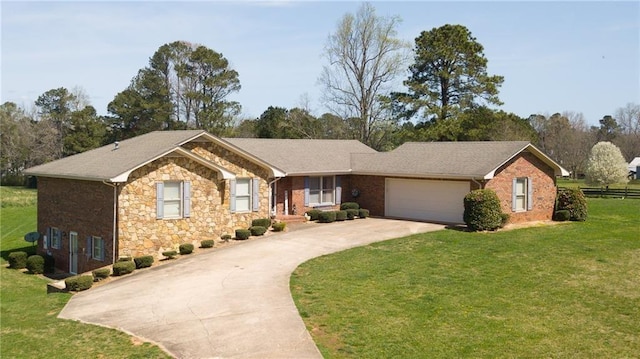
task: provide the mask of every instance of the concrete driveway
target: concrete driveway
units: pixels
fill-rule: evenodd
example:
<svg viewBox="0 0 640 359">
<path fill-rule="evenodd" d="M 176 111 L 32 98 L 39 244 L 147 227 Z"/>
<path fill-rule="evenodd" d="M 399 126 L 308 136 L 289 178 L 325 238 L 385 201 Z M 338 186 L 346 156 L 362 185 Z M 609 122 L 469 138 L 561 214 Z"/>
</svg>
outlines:
<svg viewBox="0 0 640 359">
<path fill-rule="evenodd" d="M 90 290 L 76 294 L 60 313 L 59 317 L 115 328 L 157 344 L 174 356 L 180 358 L 322 358 L 297 311 L 289 290 L 289 278 L 295 268 L 311 258 L 371 243 L 418 233 L 442 229 L 443 225 L 386 219 L 368 218 L 369 219 L 323 224 L 304 224 L 307 228 L 263 237 L 233 246 L 226 247 L 139 272 Z"/>
</svg>

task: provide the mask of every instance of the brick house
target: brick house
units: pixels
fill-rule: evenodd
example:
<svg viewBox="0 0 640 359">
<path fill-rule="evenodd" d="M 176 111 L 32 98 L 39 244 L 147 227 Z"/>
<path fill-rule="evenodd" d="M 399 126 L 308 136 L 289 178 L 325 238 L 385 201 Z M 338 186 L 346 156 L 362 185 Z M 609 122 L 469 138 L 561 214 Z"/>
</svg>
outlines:
<svg viewBox="0 0 640 359">
<path fill-rule="evenodd" d="M 38 177 L 38 231 L 44 238 L 38 244 L 39 252 L 52 254 L 57 268 L 73 273 L 81 273 L 110 264 L 123 256 L 154 255 L 157 259 L 163 251 L 176 249 L 181 242 L 197 244 L 204 239 L 216 239 L 239 228 L 247 228 L 253 219 L 271 216 L 300 215 L 312 208 L 338 208 L 342 201 L 357 201 L 373 215 L 439 222 L 462 223 L 462 199 L 472 188 L 496 189 L 505 212 L 510 213 L 512 222 L 551 219 L 555 200 L 555 177 L 568 172 L 527 142 L 407 143 L 390 152 L 379 153 L 355 140 L 307 140 L 219 138 L 200 130 L 154 132 L 31 168 L 25 173 Z"/>
</svg>

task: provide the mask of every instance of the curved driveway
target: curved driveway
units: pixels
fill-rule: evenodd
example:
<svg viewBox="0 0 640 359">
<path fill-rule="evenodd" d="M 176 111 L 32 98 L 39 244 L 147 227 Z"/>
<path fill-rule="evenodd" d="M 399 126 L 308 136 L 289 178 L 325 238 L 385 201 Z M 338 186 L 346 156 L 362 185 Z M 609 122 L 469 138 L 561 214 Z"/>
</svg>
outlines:
<svg viewBox="0 0 640 359">
<path fill-rule="evenodd" d="M 315 257 L 370 243 L 412 234 L 442 229 L 443 225 L 385 219 L 370 218 L 322 225 L 305 223 L 308 228 L 272 235 L 204 253 L 139 272 L 74 296 L 60 313 L 59 317 L 115 328 L 155 343 L 175 357 L 183 358 L 322 358 L 297 311 L 289 290 L 289 278 L 294 269 L 303 262 Z"/>
</svg>

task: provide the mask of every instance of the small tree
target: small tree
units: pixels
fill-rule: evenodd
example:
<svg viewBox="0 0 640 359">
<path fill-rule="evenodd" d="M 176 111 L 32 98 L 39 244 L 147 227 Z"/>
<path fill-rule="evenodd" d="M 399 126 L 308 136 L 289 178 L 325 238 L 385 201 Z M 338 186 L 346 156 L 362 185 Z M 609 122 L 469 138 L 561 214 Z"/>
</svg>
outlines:
<svg viewBox="0 0 640 359">
<path fill-rule="evenodd" d="M 591 185 L 596 185 L 608 187 L 609 185 L 619 183 L 627 183 L 628 179 L 627 177 L 628 173 L 627 164 L 619 148 L 610 142 L 599 142 L 592 147 L 587 164 L 585 174 L 587 183 Z"/>
</svg>

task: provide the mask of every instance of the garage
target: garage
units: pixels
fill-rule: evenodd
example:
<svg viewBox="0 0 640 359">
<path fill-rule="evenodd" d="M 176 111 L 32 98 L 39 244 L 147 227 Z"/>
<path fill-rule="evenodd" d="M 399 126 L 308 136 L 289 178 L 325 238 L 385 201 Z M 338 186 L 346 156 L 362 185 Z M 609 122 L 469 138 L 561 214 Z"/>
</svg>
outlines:
<svg viewBox="0 0 640 359">
<path fill-rule="evenodd" d="M 385 216 L 391 217 L 447 223 L 463 223 L 463 214 L 464 210 L 463 201 L 464 196 L 470 191 L 470 183 L 465 181 L 443 181 L 408 179 L 387 178 L 385 182 L 386 191 L 385 198 Z"/>
</svg>

